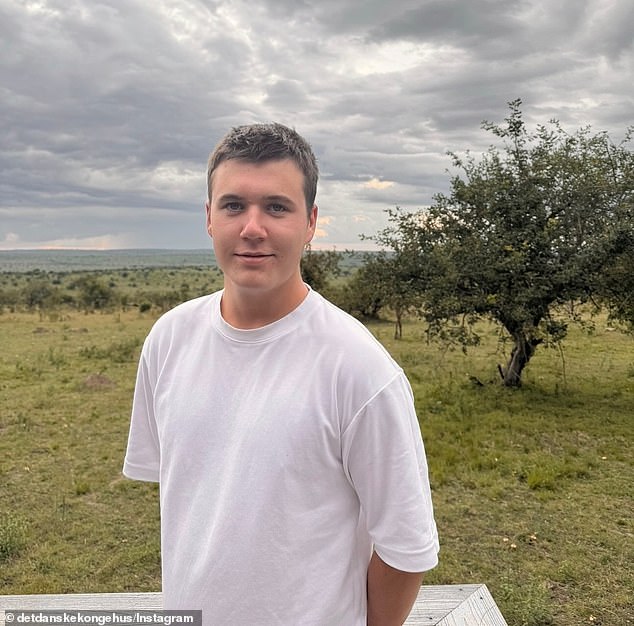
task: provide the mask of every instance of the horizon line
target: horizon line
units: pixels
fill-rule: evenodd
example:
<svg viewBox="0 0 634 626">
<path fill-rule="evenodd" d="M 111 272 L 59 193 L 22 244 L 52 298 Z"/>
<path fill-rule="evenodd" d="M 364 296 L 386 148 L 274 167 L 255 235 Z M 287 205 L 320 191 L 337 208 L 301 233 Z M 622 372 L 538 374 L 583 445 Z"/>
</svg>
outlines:
<svg viewBox="0 0 634 626">
<path fill-rule="evenodd" d="M 46 251 L 63 252 L 106 252 L 145 251 L 159 251 L 192 252 L 197 251 L 214 253 L 213 248 L 205 248 L 193 247 L 189 248 L 171 247 L 137 247 L 115 248 L 88 247 L 76 246 L 39 246 L 37 247 L 16 247 L 8 248 L 0 247 L 0 252 L 42 252 Z M 311 249 L 315 251 L 325 251 L 329 250 L 338 251 L 380 251 L 382 248 L 376 245 L 365 245 L 340 243 L 338 244 L 322 244 L 312 245 Z"/>
</svg>

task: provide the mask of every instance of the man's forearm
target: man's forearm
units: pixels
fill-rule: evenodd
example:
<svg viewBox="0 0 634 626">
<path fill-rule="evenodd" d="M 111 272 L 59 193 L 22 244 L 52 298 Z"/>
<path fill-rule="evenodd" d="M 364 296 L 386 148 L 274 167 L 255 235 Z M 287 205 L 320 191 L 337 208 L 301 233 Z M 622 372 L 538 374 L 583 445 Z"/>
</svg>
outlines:
<svg viewBox="0 0 634 626">
<path fill-rule="evenodd" d="M 380 559 L 375 551 L 372 556 L 368 569 L 367 583 L 368 609 L 367 626 L 401 626 L 407 618 L 417 596 L 422 580 L 422 574 L 405 572 L 393 568 Z"/>
</svg>

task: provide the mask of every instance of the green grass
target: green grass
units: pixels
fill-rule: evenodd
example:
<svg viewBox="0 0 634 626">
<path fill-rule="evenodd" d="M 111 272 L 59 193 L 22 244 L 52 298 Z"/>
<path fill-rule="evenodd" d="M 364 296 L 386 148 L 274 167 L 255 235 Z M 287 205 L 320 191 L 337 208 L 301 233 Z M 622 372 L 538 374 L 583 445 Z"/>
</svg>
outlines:
<svg viewBox="0 0 634 626">
<path fill-rule="evenodd" d="M 375 326 L 375 332 L 408 371 L 417 399 L 417 406 L 427 450 L 442 548 L 440 566 L 426 577 L 428 583 L 486 582 L 510 625 L 634 624 L 634 502 L 631 495 L 634 482 L 634 382 L 631 375 L 634 339 L 604 329 L 589 336 L 573 329 L 564 349 L 564 360 L 555 350 L 541 349 L 531 362 L 521 390 L 505 389 L 497 385 L 496 363 L 505 361 L 490 331 L 489 341 L 466 356 L 459 352 L 445 354 L 420 342 L 420 329 L 411 325 L 400 343 L 391 340 L 392 328 Z M 471 376 L 486 384 L 474 385 Z"/>
<path fill-rule="evenodd" d="M 498 386 L 496 364 L 504 361 L 494 329 L 483 327 L 483 344 L 466 355 L 426 344 L 419 324 L 406 324 L 403 341 L 394 341 L 391 324 L 372 324 L 370 328 L 405 368 L 413 385 L 428 457 L 441 543 L 440 565 L 426 576 L 427 584 L 486 583 L 511 626 L 600 624 L 606 626 L 634 624 L 634 503 L 634 338 L 608 330 L 600 322 L 591 336 L 572 329 L 563 354 L 540 347 L 526 371 L 523 389 L 511 390 Z M 122 479 L 120 472 L 126 444 L 131 399 L 140 344 L 159 312 L 155 308 L 141 314 L 138 309 L 87 314 L 60 309 L 51 313 L 5 313 L 0 316 L 0 570 L 0 594 L 145 591 L 160 589 L 158 492 L 156 486 Z"/>
<path fill-rule="evenodd" d="M 132 312 L 108 314 L 64 314 L 54 321 L 42 320 L 38 314 L 0 315 L 0 342 L 3 348 L 0 360 L 0 392 L 3 398 L 0 420 L 0 498 L 2 509 L 27 522 L 26 542 L 6 559 L 0 568 L 0 593 L 116 591 L 156 588 L 160 586 L 157 487 L 122 479 L 120 472 L 139 346 L 154 318 Z"/>
</svg>

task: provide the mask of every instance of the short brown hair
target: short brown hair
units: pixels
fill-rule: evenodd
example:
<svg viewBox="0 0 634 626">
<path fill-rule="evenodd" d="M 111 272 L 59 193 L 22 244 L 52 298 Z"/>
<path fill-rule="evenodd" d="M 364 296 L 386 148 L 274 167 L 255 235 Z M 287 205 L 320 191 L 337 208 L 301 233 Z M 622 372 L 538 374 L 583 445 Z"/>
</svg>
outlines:
<svg viewBox="0 0 634 626">
<path fill-rule="evenodd" d="M 207 174 L 208 198 L 211 202 L 211 192 L 212 176 L 215 170 L 222 162 L 233 159 L 237 159 L 253 163 L 289 159 L 293 161 L 304 175 L 304 191 L 308 213 L 312 208 L 315 201 L 319 173 L 316 158 L 310 145 L 305 139 L 294 130 L 278 123 L 269 123 L 238 126 L 231 129 L 219 143 L 209 157 Z"/>
</svg>

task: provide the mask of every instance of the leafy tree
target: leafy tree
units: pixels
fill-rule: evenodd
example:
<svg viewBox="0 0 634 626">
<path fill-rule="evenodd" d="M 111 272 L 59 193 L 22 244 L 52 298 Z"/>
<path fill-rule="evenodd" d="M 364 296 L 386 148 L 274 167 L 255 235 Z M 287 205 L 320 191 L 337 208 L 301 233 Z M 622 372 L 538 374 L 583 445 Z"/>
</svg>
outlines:
<svg viewBox="0 0 634 626">
<path fill-rule="evenodd" d="M 80 277 L 72 283 L 70 287 L 79 291 L 78 303 L 87 311 L 98 309 L 104 309 L 116 304 L 117 299 L 117 295 L 114 289 L 105 283 L 99 278 L 93 275 L 86 275 Z"/>
<path fill-rule="evenodd" d="M 377 319 L 384 304 L 382 294 L 375 284 L 373 284 L 375 276 L 371 255 L 366 255 L 364 264 L 356 270 L 343 286 L 335 302 L 340 307 L 356 317 L 368 319 Z"/>
<path fill-rule="evenodd" d="M 591 134 L 589 127 L 568 135 L 556 120 L 529 133 L 522 118 L 520 99 L 510 103 L 510 114 L 503 126 L 485 122 L 482 127 L 502 140 L 503 149 L 492 147 L 478 159 L 468 153 L 463 159 L 452 153 L 453 164 L 460 172 L 451 179 L 450 193 L 437 195 L 430 209 L 413 214 L 393 213 L 391 226 L 379 235 L 387 243 L 418 245 L 418 241 L 432 242 L 433 253 L 420 256 L 427 264 L 418 268 L 429 279 L 422 286 L 425 298 L 424 312 L 431 330 L 464 343 L 478 342 L 472 326 L 480 318 L 490 318 L 503 327 L 514 345 L 507 364 L 498 368 L 506 386 L 520 386 L 522 373 L 539 344 L 560 341 L 566 336 L 568 318 L 564 313 L 597 295 L 612 303 L 620 293 L 617 279 L 610 282 L 615 293 L 608 293 L 605 280 L 610 270 L 617 277 L 618 262 L 632 254 L 634 225 L 633 207 L 634 161 L 628 146 L 630 133 L 621 144 L 614 144 L 606 133 Z"/>
<path fill-rule="evenodd" d="M 602 302 L 606 303 L 609 310 L 611 319 L 625 322 L 634 332 L 634 243 L 631 243 L 627 252 L 616 255 L 607 270 L 603 280 L 598 286 L 597 290 L 600 294 Z M 631 236 L 634 237 L 634 230 Z"/>
<path fill-rule="evenodd" d="M 332 277 L 340 276 L 340 269 L 339 265 L 343 254 L 333 250 L 317 251 L 313 251 L 310 245 L 307 245 L 306 250 L 301 260 L 301 271 L 304 281 L 308 284 L 316 291 L 323 292 Z"/>
<path fill-rule="evenodd" d="M 61 301 L 59 289 L 51 284 L 49 280 L 45 278 L 29 279 L 22 291 L 23 298 L 26 305 L 29 309 L 41 309 L 52 308 L 58 305 Z"/>
<path fill-rule="evenodd" d="M 13 289 L 4 287 L 0 289 L 0 314 L 4 313 L 5 306 L 11 311 L 15 311 L 16 307 L 22 300 L 22 296 L 18 289 Z"/>
<path fill-rule="evenodd" d="M 378 312 L 388 310 L 395 316 L 395 340 L 402 337 L 402 318 L 409 313 L 419 310 L 422 304 L 422 295 L 429 281 L 429 255 L 433 253 L 430 238 L 418 228 L 418 220 L 415 214 L 401 213 L 398 208 L 394 211 L 389 211 L 391 220 L 400 218 L 399 231 L 378 233 L 373 239 L 382 246 L 389 248 L 389 252 L 384 250 L 366 255 L 364 264 L 355 274 L 349 284 L 349 290 L 354 296 L 350 298 L 348 305 L 353 311 L 368 317 L 378 317 Z"/>
</svg>

